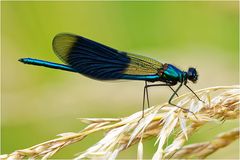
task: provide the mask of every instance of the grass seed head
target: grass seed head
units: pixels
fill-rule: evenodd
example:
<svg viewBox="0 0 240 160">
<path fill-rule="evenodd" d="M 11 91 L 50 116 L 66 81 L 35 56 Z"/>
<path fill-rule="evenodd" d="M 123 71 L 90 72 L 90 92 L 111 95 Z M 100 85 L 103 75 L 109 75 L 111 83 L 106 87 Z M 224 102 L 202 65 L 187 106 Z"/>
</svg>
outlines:
<svg viewBox="0 0 240 160">
<path fill-rule="evenodd" d="M 145 110 L 144 118 L 139 121 L 142 115 L 142 111 L 136 112 L 128 117 L 120 118 L 80 118 L 81 121 L 89 125 L 78 133 L 70 132 L 59 134 L 60 137 L 22 150 L 18 150 L 10 154 L 5 154 L 0 156 L 1 159 L 22 159 L 26 158 L 35 159 L 40 158 L 45 159 L 49 158 L 64 147 L 80 141 L 92 133 L 103 130 L 107 132 L 101 140 L 89 148 L 80 155 L 75 158 L 76 160 L 89 158 L 92 159 L 115 159 L 121 151 L 126 149 L 135 144 L 138 143 L 138 151 L 137 155 L 138 159 L 143 159 L 143 141 L 156 136 L 156 144 L 158 147 L 152 158 L 154 159 L 177 158 L 193 157 L 204 158 L 221 148 L 226 146 L 238 138 L 239 138 L 239 130 L 237 129 L 220 135 L 212 141 L 184 146 L 185 143 L 189 138 L 197 130 L 208 122 L 216 122 L 239 118 L 239 103 L 240 90 L 239 86 L 221 86 L 203 89 L 196 91 L 198 95 L 205 103 L 202 102 L 197 99 L 190 93 L 175 98 L 173 102 L 183 108 L 190 110 L 192 112 L 185 112 L 181 109 L 170 105 L 167 103 L 160 105 L 151 107 Z M 170 136 L 174 136 L 173 142 L 168 145 L 167 140 Z M 175 136 L 176 130 L 178 132 Z"/>
</svg>

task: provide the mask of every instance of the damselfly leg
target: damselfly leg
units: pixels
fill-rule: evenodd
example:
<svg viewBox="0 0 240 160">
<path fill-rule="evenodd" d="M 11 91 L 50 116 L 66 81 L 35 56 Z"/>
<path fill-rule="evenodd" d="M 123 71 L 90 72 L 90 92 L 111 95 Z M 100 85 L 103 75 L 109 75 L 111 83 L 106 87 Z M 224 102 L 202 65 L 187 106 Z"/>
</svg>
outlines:
<svg viewBox="0 0 240 160">
<path fill-rule="evenodd" d="M 145 98 L 147 98 L 148 109 L 150 106 L 148 93 L 148 89 L 149 87 L 164 86 L 169 86 L 170 88 L 175 94 L 175 95 L 179 96 L 178 95 L 176 92 L 171 86 L 173 86 L 173 84 L 165 83 L 167 84 L 150 84 L 152 85 L 147 84 L 147 81 L 145 81 L 144 91 L 143 95 L 143 99 L 142 112 L 142 119 L 144 116 L 145 102 Z"/>
</svg>

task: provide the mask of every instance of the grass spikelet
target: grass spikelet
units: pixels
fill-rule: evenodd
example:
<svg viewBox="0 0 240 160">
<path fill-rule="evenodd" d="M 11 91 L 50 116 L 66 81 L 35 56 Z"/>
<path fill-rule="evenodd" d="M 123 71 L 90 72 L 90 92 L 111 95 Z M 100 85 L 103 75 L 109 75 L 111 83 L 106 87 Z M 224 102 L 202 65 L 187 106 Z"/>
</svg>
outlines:
<svg viewBox="0 0 240 160">
<path fill-rule="evenodd" d="M 82 118 L 79 120 L 89 125 L 78 133 L 68 132 L 59 134 L 60 137 L 25 149 L 15 151 L 9 154 L 1 155 L 0 159 L 24 159 L 28 158 L 33 159 L 46 159 L 51 157 L 63 148 L 67 146 L 80 141 L 92 133 L 99 131 L 105 131 L 106 133 L 102 139 L 82 153 L 82 154 L 75 158 L 76 160 L 89 158 L 92 159 L 116 159 L 119 153 L 135 144 L 138 144 L 138 150 L 136 158 L 143 159 L 143 142 L 149 138 L 155 137 L 158 148 L 152 158 L 154 159 L 177 158 L 205 158 L 217 150 L 226 146 L 238 138 L 239 138 L 239 129 L 235 129 L 231 131 L 218 135 L 214 140 L 210 140 L 206 142 L 184 146 L 185 142 L 200 128 L 204 125 L 210 122 L 223 122 L 227 120 L 239 118 L 240 101 L 239 103 L 240 90 L 239 86 L 221 86 L 202 89 L 196 92 L 198 95 L 205 103 L 198 100 L 190 93 L 185 94 L 174 99 L 174 103 L 183 108 L 189 109 L 192 112 L 185 112 L 181 109 L 170 105 L 166 103 L 146 109 L 144 118 L 140 120 L 143 111 L 136 112 L 128 117 L 120 118 Z M 167 144 L 167 139 L 172 135 L 174 138 L 172 144 Z"/>
<path fill-rule="evenodd" d="M 185 146 L 180 150 L 175 153 L 172 157 L 173 158 L 181 159 L 184 158 L 198 158 L 203 159 L 207 157 L 207 156 L 221 148 L 225 147 L 226 146 L 235 140 L 239 138 L 239 134 L 240 132 L 239 128 L 236 128 L 232 130 L 224 133 L 219 134 L 215 139 L 207 142 L 198 143 L 196 144 L 192 144 Z"/>
</svg>

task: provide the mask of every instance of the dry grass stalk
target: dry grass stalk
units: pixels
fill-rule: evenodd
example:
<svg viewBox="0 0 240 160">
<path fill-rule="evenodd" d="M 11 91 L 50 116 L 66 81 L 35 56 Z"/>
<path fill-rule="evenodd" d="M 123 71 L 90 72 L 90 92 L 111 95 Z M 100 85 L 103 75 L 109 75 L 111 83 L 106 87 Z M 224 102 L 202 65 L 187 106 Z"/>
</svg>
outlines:
<svg viewBox="0 0 240 160">
<path fill-rule="evenodd" d="M 108 131 L 104 138 L 74 159 L 96 158 L 95 159 L 101 158 L 104 159 L 115 159 L 120 151 L 126 149 L 132 145 L 138 143 L 138 158 L 142 160 L 143 154 L 143 139 L 154 137 L 157 137 L 156 144 L 158 144 L 158 148 L 156 152 L 153 156 L 153 159 L 161 159 L 178 155 L 174 153 L 179 153 L 190 135 L 192 134 L 203 125 L 209 122 L 213 122 L 221 120 L 235 119 L 239 118 L 239 103 L 240 90 L 239 86 L 221 86 L 219 87 L 215 87 L 203 89 L 196 92 L 205 103 L 199 101 L 190 93 L 181 96 L 175 99 L 174 101 L 177 105 L 190 110 L 196 114 L 186 113 L 182 110 L 176 107 L 171 106 L 167 103 L 157 106 L 153 106 L 145 111 L 145 117 L 139 122 L 141 115 L 141 111 L 138 112 L 128 117 L 119 119 L 109 118 L 84 118 L 80 121 L 90 124 L 84 129 L 77 133 L 71 132 L 60 134 L 61 138 L 54 139 L 22 150 L 18 150 L 10 154 L 1 155 L 1 159 L 7 159 L 40 158 L 46 159 L 49 158 L 62 148 L 73 143 L 80 141 L 91 133 L 103 130 Z M 178 130 L 179 132 L 175 137 L 172 143 L 165 147 L 167 138 Z M 195 154 L 193 153 L 188 153 L 188 155 Z M 215 151 L 214 149 L 211 153 Z"/>
<path fill-rule="evenodd" d="M 235 140 L 239 138 L 239 134 L 240 132 L 239 128 L 236 128 L 232 130 L 224 133 L 219 134 L 215 139 L 207 142 L 192 144 L 185 146 L 180 150 L 176 152 L 172 158 L 192 158 L 198 158 L 202 159 L 206 158 L 206 157 L 219 149 L 224 147 L 228 145 Z"/>
</svg>

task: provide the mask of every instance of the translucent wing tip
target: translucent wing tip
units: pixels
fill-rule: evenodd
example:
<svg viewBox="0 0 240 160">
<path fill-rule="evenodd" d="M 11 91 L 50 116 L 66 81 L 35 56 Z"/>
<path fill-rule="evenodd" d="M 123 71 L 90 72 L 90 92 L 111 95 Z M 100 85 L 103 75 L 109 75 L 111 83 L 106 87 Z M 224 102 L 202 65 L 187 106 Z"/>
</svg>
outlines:
<svg viewBox="0 0 240 160">
<path fill-rule="evenodd" d="M 77 40 L 77 36 L 73 34 L 65 33 L 60 33 L 58 34 L 54 37 L 54 38 L 52 42 L 52 46 L 55 53 L 62 61 L 66 63 L 68 58 L 69 52 L 70 54 L 71 49 L 74 45 Z"/>
</svg>

